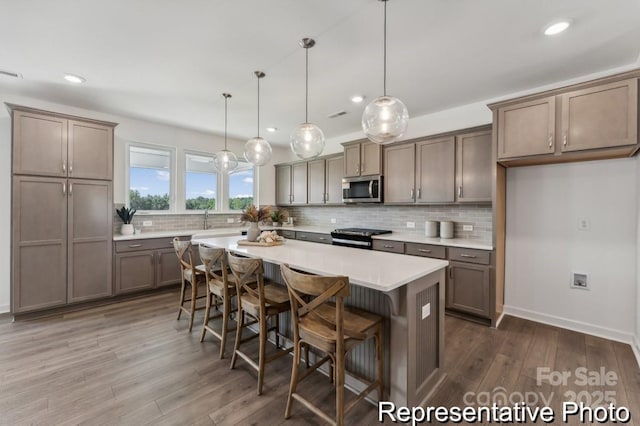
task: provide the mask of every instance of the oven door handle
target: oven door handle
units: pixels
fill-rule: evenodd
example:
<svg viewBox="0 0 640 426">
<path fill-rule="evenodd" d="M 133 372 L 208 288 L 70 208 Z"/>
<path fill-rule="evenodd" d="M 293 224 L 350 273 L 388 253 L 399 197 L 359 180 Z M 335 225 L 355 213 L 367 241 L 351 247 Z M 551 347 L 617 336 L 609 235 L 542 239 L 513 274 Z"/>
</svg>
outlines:
<svg viewBox="0 0 640 426">
<path fill-rule="evenodd" d="M 335 244 L 346 244 L 360 246 L 367 247 L 371 246 L 371 243 L 366 241 L 354 240 L 349 239 L 337 238 L 333 237 L 331 241 Z"/>
</svg>

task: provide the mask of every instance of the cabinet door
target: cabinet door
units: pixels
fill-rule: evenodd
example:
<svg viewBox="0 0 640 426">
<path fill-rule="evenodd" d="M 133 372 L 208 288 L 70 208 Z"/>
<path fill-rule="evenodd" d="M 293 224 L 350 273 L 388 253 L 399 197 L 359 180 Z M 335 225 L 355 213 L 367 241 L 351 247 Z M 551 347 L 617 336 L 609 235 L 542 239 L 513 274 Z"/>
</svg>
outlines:
<svg viewBox="0 0 640 426">
<path fill-rule="evenodd" d="M 326 179 L 325 186 L 325 190 L 327 195 L 326 199 L 326 203 L 336 204 L 337 203 L 342 203 L 342 189 L 343 167 L 344 157 L 342 155 L 334 157 L 327 158 L 325 164 L 325 175 Z"/>
<path fill-rule="evenodd" d="M 344 169 L 343 173 L 344 177 L 355 177 L 360 175 L 360 153 L 361 147 L 359 143 L 355 144 L 348 145 L 344 147 Z"/>
<path fill-rule="evenodd" d="M 310 161 L 308 163 L 308 204 L 324 204 L 325 200 L 325 160 L 323 159 Z"/>
<path fill-rule="evenodd" d="M 68 184 L 68 295 L 68 302 L 75 302 L 95 299 L 112 295 L 112 242 L 113 232 L 112 217 L 112 182 L 96 180 L 83 180 L 69 179 Z"/>
<path fill-rule="evenodd" d="M 116 277 L 115 284 L 115 290 L 116 294 L 120 294 L 135 291 L 153 288 L 155 283 L 154 278 L 155 260 L 154 251 L 139 251 L 120 254 L 115 254 L 115 273 Z"/>
<path fill-rule="evenodd" d="M 421 203 L 429 203 L 452 202 L 455 200 L 455 141 L 453 137 L 446 138 L 416 143 L 416 202 Z"/>
<path fill-rule="evenodd" d="M 156 285 L 159 287 L 180 283 L 181 277 L 181 267 L 177 256 L 174 249 L 165 249 L 156 251 Z M 197 247 L 194 247 L 194 251 L 197 251 Z"/>
<path fill-rule="evenodd" d="M 449 308 L 485 317 L 490 317 L 490 267 L 462 262 L 451 261 L 449 268 L 449 278 L 447 282 L 446 295 L 446 307 Z"/>
<path fill-rule="evenodd" d="M 415 200 L 414 196 L 415 172 L 415 144 L 408 144 L 397 146 L 386 146 L 384 149 L 384 195 L 384 203 L 413 203 Z"/>
<path fill-rule="evenodd" d="M 291 165 L 283 165 L 281 166 L 276 166 L 276 205 L 287 205 L 291 204 Z"/>
<path fill-rule="evenodd" d="M 555 105 L 555 97 L 550 97 L 509 106 L 498 109 L 498 158 L 501 159 L 554 153 Z"/>
<path fill-rule="evenodd" d="M 71 120 L 70 119 L 68 129 L 68 172 L 70 177 L 96 179 L 113 180 L 113 128 L 95 123 Z"/>
<path fill-rule="evenodd" d="M 13 173 L 62 177 L 67 175 L 67 130 L 68 120 L 52 116 L 20 111 L 15 111 L 13 117 Z"/>
<path fill-rule="evenodd" d="M 382 146 L 373 142 L 363 142 L 361 145 L 360 168 L 360 175 L 364 176 L 381 174 L 381 154 Z"/>
<path fill-rule="evenodd" d="M 638 144 L 637 130 L 638 126 L 638 92 L 637 79 L 632 79 L 571 92 L 562 95 L 562 151 L 570 151 L 628 145 Z"/>
<path fill-rule="evenodd" d="M 63 305 L 66 303 L 67 287 L 67 208 L 66 179 L 54 178 L 42 178 L 26 176 L 15 176 L 13 180 L 13 242 L 12 246 L 13 278 L 12 312 L 17 313 Z"/>
<path fill-rule="evenodd" d="M 490 202 L 492 199 L 491 189 L 492 179 L 492 135 L 491 131 L 485 131 L 460 135 L 456 137 L 456 193 L 457 201 L 462 202 Z"/>
<path fill-rule="evenodd" d="M 296 163 L 291 166 L 291 174 L 292 200 L 291 204 L 307 204 L 307 162 L 302 163 Z"/>
</svg>

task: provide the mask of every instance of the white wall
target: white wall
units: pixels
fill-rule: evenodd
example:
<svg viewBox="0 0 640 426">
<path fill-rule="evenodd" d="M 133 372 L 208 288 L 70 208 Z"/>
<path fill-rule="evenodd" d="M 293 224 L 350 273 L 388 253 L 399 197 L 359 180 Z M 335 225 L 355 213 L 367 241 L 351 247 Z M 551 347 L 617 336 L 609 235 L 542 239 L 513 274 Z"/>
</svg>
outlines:
<svg viewBox="0 0 640 426">
<path fill-rule="evenodd" d="M 636 293 L 636 323 L 634 344 L 633 346 L 636 357 L 640 364 L 640 155 L 636 157 L 637 171 L 637 178 L 636 182 L 637 188 L 637 207 L 636 211 L 637 223 L 637 229 L 636 238 L 637 242 L 636 259 L 636 278 L 637 282 Z"/>
<path fill-rule="evenodd" d="M 636 324 L 637 198 L 637 174 L 638 162 L 636 158 L 515 168 L 507 169 L 507 213 L 505 313 L 511 314 L 630 343 L 635 332 Z M 571 271 L 589 274 L 589 290 L 570 289 Z M 591 228 L 585 231 L 577 229 L 579 218 L 587 218 Z"/>
<path fill-rule="evenodd" d="M 0 210 L 0 313 L 9 311 L 10 307 L 10 286 L 11 278 L 10 274 L 11 268 L 10 258 L 11 236 L 11 207 L 9 203 L 5 201 L 5 208 Z M 0 200 L 11 200 L 11 122 L 8 114 L 3 115 L 0 111 L 0 171 Z"/>
</svg>

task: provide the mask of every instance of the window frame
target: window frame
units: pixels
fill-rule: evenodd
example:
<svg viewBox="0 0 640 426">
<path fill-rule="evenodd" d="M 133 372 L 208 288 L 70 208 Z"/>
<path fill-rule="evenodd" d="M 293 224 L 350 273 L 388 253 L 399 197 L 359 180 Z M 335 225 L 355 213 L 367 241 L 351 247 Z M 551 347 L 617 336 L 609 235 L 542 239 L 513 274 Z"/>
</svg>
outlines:
<svg viewBox="0 0 640 426">
<path fill-rule="evenodd" d="M 203 213 L 207 210 L 197 209 L 186 209 L 187 191 L 187 181 L 186 176 L 188 172 L 187 167 L 187 155 L 196 155 L 206 157 L 210 157 L 215 161 L 216 154 L 214 153 L 184 149 L 182 153 L 182 163 L 183 167 L 181 176 L 182 178 L 182 184 L 178 186 L 182 188 L 181 200 L 179 202 L 181 207 L 178 211 L 186 214 L 193 213 Z M 220 212 L 220 203 L 222 198 L 222 194 L 220 190 L 220 183 L 223 174 L 216 170 L 216 210 L 209 210 L 209 212 Z"/>
<path fill-rule="evenodd" d="M 152 214 L 166 214 L 176 212 L 176 198 L 177 193 L 176 182 L 177 174 L 176 161 L 177 151 L 175 147 L 132 141 L 128 141 L 125 145 L 125 205 L 131 206 L 130 193 L 130 178 L 131 180 L 130 171 L 131 167 L 130 160 L 130 153 L 131 147 L 137 147 L 169 152 L 170 162 L 169 171 L 170 175 L 169 184 L 169 210 L 138 210 L 139 213 Z"/>
</svg>

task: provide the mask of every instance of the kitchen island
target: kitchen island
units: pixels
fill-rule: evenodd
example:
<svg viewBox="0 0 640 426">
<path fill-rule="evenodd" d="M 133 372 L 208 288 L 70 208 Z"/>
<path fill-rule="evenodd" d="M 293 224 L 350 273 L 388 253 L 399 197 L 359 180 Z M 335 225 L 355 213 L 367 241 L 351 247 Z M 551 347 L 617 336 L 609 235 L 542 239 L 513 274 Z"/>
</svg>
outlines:
<svg viewBox="0 0 640 426">
<path fill-rule="evenodd" d="M 229 237 L 193 238 L 194 245 L 201 244 L 212 247 L 220 247 L 241 255 L 264 259 L 266 277 L 283 284 L 280 274 L 279 264 L 286 263 L 298 270 L 321 275 L 344 275 L 349 277 L 352 295 L 345 300 L 345 304 L 374 312 L 385 317 L 385 387 L 390 400 L 399 405 L 417 406 L 423 402 L 444 378 L 444 290 L 447 261 L 294 240 L 287 240 L 284 245 L 270 247 L 250 246 L 238 246 L 237 242 L 245 237 L 239 236 Z M 367 378 L 375 374 L 373 344 L 354 349 L 348 357 L 347 369 Z M 362 384 L 354 377 L 349 377 L 346 384 L 360 390 Z M 281 321 L 285 334 L 290 332 L 290 321 Z"/>
</svg>

